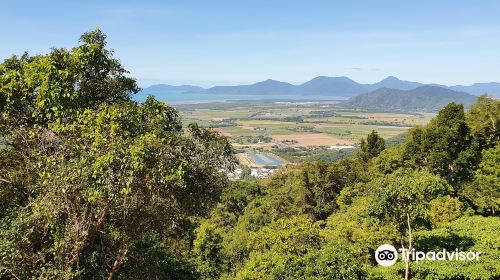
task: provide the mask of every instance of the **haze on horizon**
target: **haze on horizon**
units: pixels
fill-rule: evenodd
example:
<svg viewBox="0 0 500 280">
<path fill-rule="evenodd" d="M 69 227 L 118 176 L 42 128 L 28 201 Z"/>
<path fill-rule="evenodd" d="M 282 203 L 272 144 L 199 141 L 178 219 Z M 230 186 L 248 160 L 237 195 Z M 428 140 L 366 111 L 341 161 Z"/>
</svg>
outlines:
<svg viewBox="0 0 500 280">
<path fill-rule="evenodd" d="M 2 59 L 28 51 L 32 54 L 48 52 L 51 47 L 72 47 L 82 33 L 100 27 L 108 36 L 109 46 L 116 50 L 115 54 L 143 87 L 156 83 L 189 84 L 203 86 L 245 84 L 272 79 L 298 84 L 317 76 L 346 76 L 360 83 L 373 83 L 392 75 L 404 80 L 451 85 L 481 82 L 500 82 L 500 60 L 497 53 L 500 48 L 500 18 L 496 15 L 500 9 L 500 1 L 383 1 L 253 1 L 246 3 L 231 1 L 105 1 L 85 1 L 2 1 L 3 12 L 0 22 L 1 26 L 16 26 L 1 29 L 0 55 Z"/>
</svg>

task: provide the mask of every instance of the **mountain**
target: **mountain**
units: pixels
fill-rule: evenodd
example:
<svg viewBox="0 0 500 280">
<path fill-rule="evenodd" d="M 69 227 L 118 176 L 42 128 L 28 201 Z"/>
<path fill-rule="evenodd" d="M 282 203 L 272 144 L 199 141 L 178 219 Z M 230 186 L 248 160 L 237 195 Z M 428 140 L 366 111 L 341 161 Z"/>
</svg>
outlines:
<svg viewBox="0 0 500 280">
<path fill-rule="evenodd" d="M 381 88 L 390 88 L 404 90 L 414 89 L 424 84 L 401 80 L 391 75 L 378 83 L 370 84 L 364 84 L 358 83 L 347 77 L 342 76 L 338 77 L 318 76 L 309 81 L 299 85 L 295 85 L 274 80 L 268 80 L 258 83 L 250 85 L 230 86 L 218 86 L 208 89 L 206 93 L 221 94 L 269 94 L 292 95 L 311 95 L 334 96 L 350 97 L 375 90 Z"/>
<path fill-rule="evenodd" d="M 203 88 L 198 86 L 186 85 L 176 86 L 165 84 L 156 84 L 158 85 L 153 85 L 142 90 L 142 92 L 151 93 L 175 93 L 194 92 L 200 92 L 206 90 Z"/>
<path fill-rule="evenodd" d="M 298 92 L 304 95 L 321 95 L 344 96 L 354 96 L 365 92 L 369 89 L 367 85 L 360 84 L 346 77 L 335 77 L 319 76 L 296 87 Z"/>
<path fill-rule="evenodd" d="M 450 87 L 451 89 L 459 91 L 462 91 L 477 95 L 487 94 L 491 96 L 500 97 L 500 83 L 490 82 L 492 83 L 476 83 L 472 85 L 468 86 L 463 86 L 459 85 Z"/>
<path fill-rule="evenodd" d="M 268 79 L 268 80 L 249 85 L 229 86 L 217 86 L 210 88 L 205 91 L 206 93 L 221 94 L 232 94 L 263 95 L 274 94 L 278 95 L 295 94 L 297 90 L 295 86 L 289 83 Z"/>
<path fill-rule="evenodd" d="M 374 90 L 382 88 L 387 88 L 403 90 L 409 90 L 417 88 L 423 85 L 423 84 L 417 82 L 413 82 L 401 80 L 393 76 L 390 76 L 377 83 L 370 85 L 371 90 Z"/>
<path fill-rule="evenodd" d="M 197 93 L 220 94 L 243 95 L 298 95 L 335 96 L 350 97 L 373 91 L 381 88 L 403 90 L 412 90 L 425 85 L 421 83 L 401 80 L 393 76 L 390 76 L 374 84 L 364 84 L 358 83 L 346 77 L 336 77 L 318 76 L 309 81 L 299 85 L 295 85 L 285 82 L 270 79 L 260 82 L 248 85 L 226 86 L 217 86 L 206 89 L 201 87 L 188 85 L 176 86 L 160 84 L 151 86 L 143 90 L 138 94 L 141 96 L 146 96 L 151 94 L 158 95 L 184 93 Z M 491 96 L 496 97 L 500 97 L 500 83 L 477 83 L 469 86 L 465 86 L 459 85 L 450 87 L 436 84 L 428 85 L 472 94 L 479 95 L 486 93 Z"/>
<path fill-rule="evenodd" d="M 207 89 L 206 92 L 216 94 L 258 94 L 295 95 L 317 95 L 340 96 L 354 96 L 368 91 L 369 89 L 368 85 L 360 84 L 346 77 L 332 77 L 320 76 L 300 85 L 295 85 L 288 83 L 269 79 L 265 81 L 249 85 L 229 86 L 218 86 Z"/>
<path fill-rule="evenodd" d="M 477 97 L 467 93 L 454 91 L 443 87 L 426 85 L 410 90 L 402 90 L 385 88 L 379 89 L 353 97 L 346 101 L 345 104 L 352 107 L 372 110 L 395 111 L 410 111 L 435 112 L 451 102 L 460 103 L 467 107 L 471 106 L 475 101 Z"/>
</svg>

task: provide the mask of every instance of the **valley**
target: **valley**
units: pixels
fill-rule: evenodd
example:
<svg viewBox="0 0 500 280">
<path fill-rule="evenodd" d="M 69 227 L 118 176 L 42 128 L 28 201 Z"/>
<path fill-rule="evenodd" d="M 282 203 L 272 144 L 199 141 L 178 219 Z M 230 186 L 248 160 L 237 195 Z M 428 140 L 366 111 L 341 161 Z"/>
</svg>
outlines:
<svg viewBox="0 0 500 280">
<path fill-rule="evenodd" d="M 195 122 L 202 126 L 211 128 L 230 138 L 231 144 L 237 153 L 240 164 L 253 167 L 276 166 L 292 162 L 299 162 L 312 160 L 319 155 L 321 160 L 333 161 L 349 156 L 358 145 L 360 140 L 372 131 L 377 131 L 379 135 L 385 139 L 391 139 L 403 134 L 412 126 L 425 124 L 435 115 L 431 113 L 419 112 L 414 113 L 400 112 L 365 111 L 359 109 L 347 108 L 342 102 L 336 101 L 301 100 L 249 101 L 240 100 L 235 101 L 204 103 L 198 104 L 181 104 L 176 106 L 179 111 L 184 122 L 189 123 Z M 263 161 L 255 160 L 256 153 L 278 158 L 280 160 Z"/>
</svg>

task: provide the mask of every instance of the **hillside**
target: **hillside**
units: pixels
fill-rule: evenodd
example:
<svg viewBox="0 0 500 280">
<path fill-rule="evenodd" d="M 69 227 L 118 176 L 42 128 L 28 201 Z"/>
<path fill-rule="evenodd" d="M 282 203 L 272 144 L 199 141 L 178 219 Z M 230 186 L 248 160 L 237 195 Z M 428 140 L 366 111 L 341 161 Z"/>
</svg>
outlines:
<svg viewBox="0 0 500 280">
<path fill-rule="evenodd" d="M 274 94 L 279 94 L 277 95 L 286 94 L 292 94 L 296 93 L 296 86 L 289 83 L 268 79 L 268 80 L 249 85 L 227 86 L 217 86 L 207 89 L 205 93 L 224 94 L 239 94 L 246 95 L 244 94 L 252 95 L 256 95 L 263 94 L 261 95 Z"/>
<path fill-rule="evenodd" d="M 346 77 L 333 77 L 319 76 L 309 81 L 297 86 L 297 91 L 302 94 L 309 95 L 322 95 L 345 96 L 353 96 L 358 95 L 367 91 L 368 89 L 368 85 L 360 84 Z"/>
<path fill-rule="evenodd" d="M 215 94 L 266 94 L 289 95 L 307 95 L 336 96 L 351 97 L 383 87 L 388 87 L 396 89 L 412 89 L 422 85 L 419 83 L 403 81 L 391 76 L 375 84 L 362 84 L 354 81 L 347 77 L 338 77 L 318 76 L 302 84 L 296 85 L 269 79 L 269 80 L 248 85 L 228 86 L 216 86 L 208 89 L 204 92 Z"/>
<path fill-rule="evenodd" d="M 377 83 L 370 85 L 371 90 L 374 90 L 383 88 L 387 88 L 403 90 L 409 90 L 414 89 L 418 87 L 423 86 L 423 84 L 417 82 L 405 81 L 399 79 L 393 76 L 390 76 Z"/>
<path fill-rule="evenodd" d="M 476 83 L 472 85 L 468 86 L 463 86 L 459 85 L 450 87 L 450 89 L 466 92 L 476 95 L 488 94 L 488 95 L 496 97 L 500 97 L 500 83 L 490 82 L 492 83 Z"/>
<path fill-rule="evenodd" d="M 476 97 L 468 93 L 455 91 L 437 86 L 422 86 L 412 90 L 401 90 L 385 88 L 375 90 L 371 92 L 359 95 L 348 100 L 345 104 L 348 106 L 370 110 L 393 111 L 411 111 L 434 112 L 451 102 L 463 104 L 467 107 L 475 103 Z"/>
</svg>

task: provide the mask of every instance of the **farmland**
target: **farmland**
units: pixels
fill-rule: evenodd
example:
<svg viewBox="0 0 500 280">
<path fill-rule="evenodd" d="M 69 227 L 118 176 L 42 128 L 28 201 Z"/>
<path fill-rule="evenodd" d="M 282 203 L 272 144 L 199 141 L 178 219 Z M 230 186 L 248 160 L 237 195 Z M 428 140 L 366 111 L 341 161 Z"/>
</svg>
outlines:
<svg viewBox="0 0 500 280">
<path fill-rule="evenodd" d="M 371 112 L 344 108 L 339 101 L 252 101 L 234 101 L 199 104 L 176 105 L 185 123 L 195 122 L 206 127 L 211 127 L 230 138 L 234 148 L 240 153 L 264 152 L 268 155 L 273 155 L 281 156 L 282 162 L 306 160 L 310 159 L 307 155 L 322 154 L 331 154 L 333 158 L 337 158 L 339 151 L 331 151 L 331 147 L 344 146 L 356 146 L 360 140 L 373 130 L 377 131 L 384 139 L 389 139 L 405 133 L 412 126 L 426 124 L 434 114 L 427 113 L 417 113 Z M 240 162 L 245 165 L 266 165 L 257 163 L 258 159 L 247 156 L 240 156 Z M 296 155 L 301 153 L 302 157 Z"/>
</svg>

